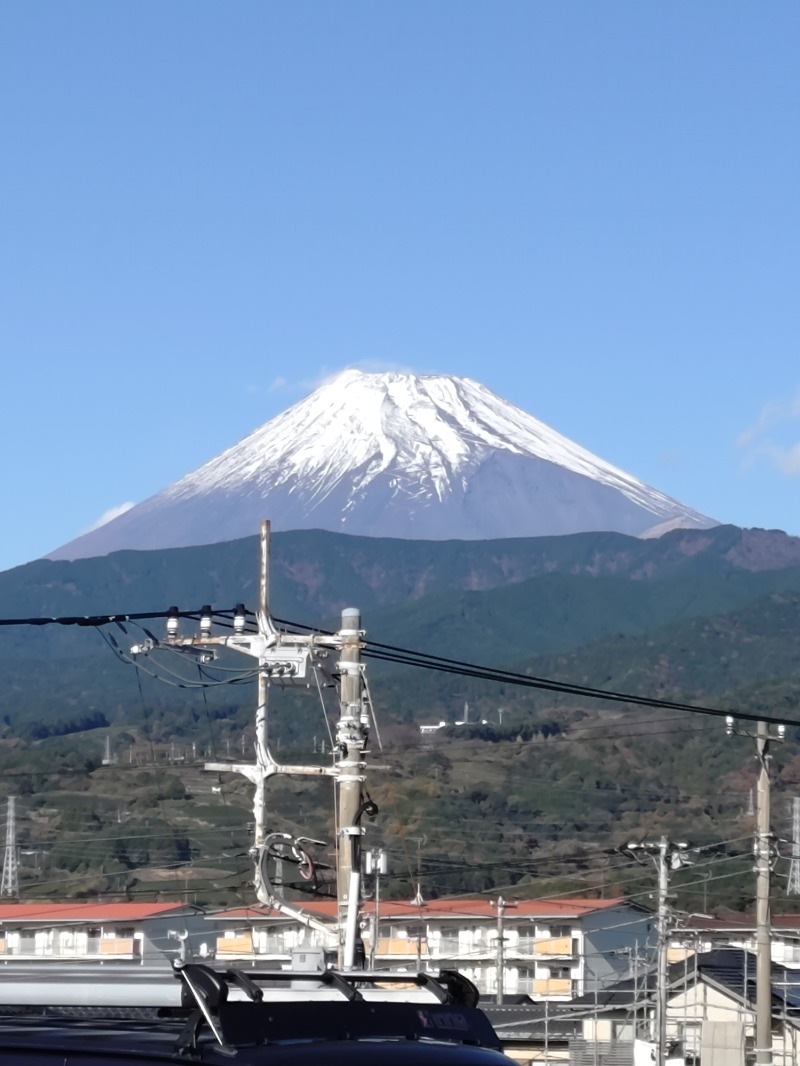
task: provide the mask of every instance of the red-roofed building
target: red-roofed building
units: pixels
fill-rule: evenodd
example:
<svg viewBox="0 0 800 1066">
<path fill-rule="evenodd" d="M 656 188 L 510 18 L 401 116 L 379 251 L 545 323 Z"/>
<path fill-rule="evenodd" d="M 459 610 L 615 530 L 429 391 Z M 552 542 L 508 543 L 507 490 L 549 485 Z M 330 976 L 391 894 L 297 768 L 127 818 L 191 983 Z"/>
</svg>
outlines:
<svg viewBox="0 0 800 1066">
<path fill-rule="evenodd" d="M 22 960 L 29 961 L 53 959 L 108 961 L 143 961 L 145 957 L 182 954 L 182 944 L 200 945 L 199 933 L 203 931 L 202 918 L 196 908 L 181 903 L 81 902 L 27 902 L 0 903 L 0 960 Z"/>
<path fill-rule="evenodd" d="M 630 971 L 632 956 L 653 947 L 651 914 L 621 898 L 506 901 L 503 918 L 504 994 L 511 995 L 529 994 L 532 998 L 565 1001 L 622 978 Z M 420 902 L 381 901 L 378 932 L 372 903 L 363 905 L 362 934 L 368 962 L 374 948 L 374 967 L 410 972 L 456 968 L 473 980 L 484 994 L 496 994 L 499 950 L 497 906 L 490 899 L 476 898 Z M 295 953 L 321 951 L 334 960 L 339 940 L 335 931 L 336 905 L 333 900 L 302 903 L 303 910 L 316 919 L 331 923 L 331 933 L 323 934 L 266 907 L 239 908 L 217 912 L 207 917 L 221 928 L 216 940 L 217 961 L 236 960 L 259 961 L 266 965 L 288 965 Z"/>
</svg>

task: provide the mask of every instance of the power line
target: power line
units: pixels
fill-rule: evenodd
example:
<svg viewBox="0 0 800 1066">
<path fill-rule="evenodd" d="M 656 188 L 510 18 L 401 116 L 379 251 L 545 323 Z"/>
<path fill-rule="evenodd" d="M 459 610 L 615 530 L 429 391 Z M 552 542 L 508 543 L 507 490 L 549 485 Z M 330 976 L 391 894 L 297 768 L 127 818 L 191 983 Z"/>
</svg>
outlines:
<svg viewBox="0 0 800 1066">
<path fill-rule="evenodd" d="M 366 639 L 364 656 L 383 661 L 466 677 L 597 700 L 643 706 L 725 718 L 733 713 L 740 720 L 783 725 L 800 726 L 800 721 L 787 718 L 687 703 L 581 685 L 468 662 Z M 181 611 L 171 608 L 167 610 L 97 615 L 0 619 L 0 626 L 20 626 L 69 625 L 98 628 L 108 624 L 174 617 L 199 620 L 203 610 Z M 275 617 L 274 622 L 299 630 L 324 633 L 320 628 Z M 237 608 L 212 611 L 212 617 L 229 626 Z M 253 611 L 245 611 L 252 619 Z"/>
</svg>

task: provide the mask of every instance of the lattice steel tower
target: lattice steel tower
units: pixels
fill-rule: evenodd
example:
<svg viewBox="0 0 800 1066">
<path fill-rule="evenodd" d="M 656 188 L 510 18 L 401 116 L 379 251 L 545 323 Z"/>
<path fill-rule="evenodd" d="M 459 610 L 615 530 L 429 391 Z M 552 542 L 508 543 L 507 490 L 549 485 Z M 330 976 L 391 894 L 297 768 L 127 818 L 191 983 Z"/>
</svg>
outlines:
<svg viewBox="0 0 800 1066">
<path fill-rule="evenodd" d="M 15 796 L 9 796 L 7 803 L 6 836 L 2 875 L 0 883 L 0 897 L 18 897 L 19 893 L 18 858 L 16 836 L 15 811 Z"/>
<path fill-rule="evenodd" d="M 792 802 L 792 840 L 791 859 L 787 885 L 787 895 L 800 894 L 800 797 L 795 797 Z"/>
</svg>

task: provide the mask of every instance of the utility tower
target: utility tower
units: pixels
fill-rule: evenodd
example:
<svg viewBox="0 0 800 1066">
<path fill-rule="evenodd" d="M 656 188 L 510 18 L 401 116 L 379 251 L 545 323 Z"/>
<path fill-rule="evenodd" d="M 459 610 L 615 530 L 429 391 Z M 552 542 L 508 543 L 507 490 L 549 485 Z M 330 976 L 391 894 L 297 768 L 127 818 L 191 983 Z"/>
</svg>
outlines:
<svg viewBox="0 0 800 1066">
<path fill-rule="evenodd" d="M 791 858 L 787 886 L 787 895 L 800 895 L 800 796 L 792 799 L 792 839 Z"/>
<path fill-rule="evenodd" d="M 7 803 L 6 838 L 2 875 L 0 883 L 0 897 L 18 897 L 19 893 L 18 858 L 16 835 L 15 812 L 15 803 L 16 797 L 9 795 Z"/>
</svg>

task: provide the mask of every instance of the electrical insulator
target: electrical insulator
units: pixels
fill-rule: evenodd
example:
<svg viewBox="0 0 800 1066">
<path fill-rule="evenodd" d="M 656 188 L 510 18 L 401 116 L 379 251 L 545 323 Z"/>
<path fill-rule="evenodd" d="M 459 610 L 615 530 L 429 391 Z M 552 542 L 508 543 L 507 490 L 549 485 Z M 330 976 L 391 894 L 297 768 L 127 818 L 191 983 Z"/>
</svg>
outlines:
<svg viewBox="0 0 800 1066">
<path fill-rule="evenodd" d="M 778 740 L 785 740 L 786 728 L 785 724 L 779 724 L 777 728 Z"/>
<path fill-rule="evenodd" d="M 177 606 L 171 606 L 168 610 L 168 614 L 166 622 L 166 630 L 168 638 L 174 638 L 178 636 L 180 622 L 179 621 L 179 612 Z"/>
<path fill-rule="evenodd" d="M 243 633 L 246 625 L 246 612 L 243 604 L 237 604 L 234 610 L 233 625 L 234 632 L 237 634 Z"/>
<path fill-rule="evenodd" d="M 210 605 L 205 605 L 201 608 L 200 627 L 201 636 L 206 636 L 210 635 L 212 628 L 212 610 Z"/>
<path fill-rule="evenodd" d="M 725 717 L 726 729 L 726 733 L 729 737 L 733 734 L 734 728 L 734 718 L 729 715 Z"/>
</svg>

